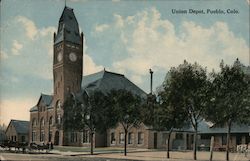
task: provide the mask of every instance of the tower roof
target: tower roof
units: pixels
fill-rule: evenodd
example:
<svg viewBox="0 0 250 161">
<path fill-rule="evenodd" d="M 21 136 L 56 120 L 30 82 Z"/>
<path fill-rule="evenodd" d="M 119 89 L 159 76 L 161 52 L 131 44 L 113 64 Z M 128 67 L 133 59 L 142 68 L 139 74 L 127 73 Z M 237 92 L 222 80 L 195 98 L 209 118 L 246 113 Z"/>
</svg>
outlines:
<svg viewBox="0 0 250 161">
<path fill-rule="evenodd" d="M 63 40 L 74 43 L 79 44 L 81 43 L 81 39 L 80 36 L 78 23 L 73 11 L 73 9 L 66 6 L 65 7 L 59 20 L 58 28 L 57 33 L 56 35 L 54 44 L 56 44 L 63 41 Z"/>
</svg>

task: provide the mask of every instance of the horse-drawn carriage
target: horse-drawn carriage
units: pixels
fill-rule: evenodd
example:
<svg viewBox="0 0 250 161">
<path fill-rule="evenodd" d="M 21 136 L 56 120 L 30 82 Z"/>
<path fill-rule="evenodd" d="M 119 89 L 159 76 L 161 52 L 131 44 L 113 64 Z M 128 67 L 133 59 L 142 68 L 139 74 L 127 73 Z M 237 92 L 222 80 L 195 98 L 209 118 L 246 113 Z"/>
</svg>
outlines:
<svg viewBox="0 0 250 161">
<path fill-rule="evenodd" d="M 12 151 L 14 147 L 14 151 L 16 152 L 20 152 L 20 149 L 23 153 L 28 152 L 43 152 L 45 149 L 46 153 L 50 150 L 53 149 L 53 145 L 52 143 L 44 144 L 45 143 L 40 144 L 32 143 L 28 144 L 27 142 L 18 142 L 9 140 L 5 140 L 0 144 L 0 148 L 1 147 L 6 150 Z"/>
</svg>

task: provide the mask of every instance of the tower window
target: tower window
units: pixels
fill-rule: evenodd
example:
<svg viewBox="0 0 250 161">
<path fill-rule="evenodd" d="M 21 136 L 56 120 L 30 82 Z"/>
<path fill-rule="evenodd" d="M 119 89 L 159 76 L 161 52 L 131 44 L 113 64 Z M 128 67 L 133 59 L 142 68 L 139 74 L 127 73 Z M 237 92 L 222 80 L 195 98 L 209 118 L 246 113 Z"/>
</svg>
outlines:
<svg viewBox="0 0 250 161">
<path fill-rule="evenodd" d="M 70 31 L 68 30 L 65 31 L 69 34 L 70 34 Z"/>
</svg>

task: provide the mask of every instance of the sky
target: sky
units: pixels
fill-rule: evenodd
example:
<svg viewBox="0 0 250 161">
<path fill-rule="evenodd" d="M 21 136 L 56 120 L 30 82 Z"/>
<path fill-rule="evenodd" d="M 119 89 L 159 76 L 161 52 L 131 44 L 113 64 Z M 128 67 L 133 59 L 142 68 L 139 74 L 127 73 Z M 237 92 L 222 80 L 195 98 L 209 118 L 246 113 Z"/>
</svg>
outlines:
<svg viewBox="0 0 250 161">
<path fill-rule="evenodd" d="M 226 64 L 232 64 L 237 57 L 244 65 L 249 65 L 249 0 L 175 0 L 105 0 L 66 0 L 67 6 L 73 8 L 81 31 L 85 34 L 84 57 L 84 65 L 83 74 L 86 75 L 100 71 L 104 69 L 123 74 L 148 94 L 150 87 L 150 78 L 149 69 L 151 68 L 154 72 L 153 89 L 161 85 L 169 69 L 183 63 L 184 59 L 192 63 L 197 62 L 211 71 L 212 69 L 219 70 L 219 63 L 223 59 Z M 12 119 L 29 120 L 29 109 L 37 104 L 40 94 L 53 94 L 52 58 L 53 54 L 53 33 L 57 31 L 58 22 L 65 5 L 64 0 L 1 0 L 0 7 L 0 124 L 7 124 Z M 204 10 L 204 14 L 189 13 L 185 14 L 173 14 L 172 10 Z M 223 10 L 226 14 L 215 14 L 207 13 L 207 9 L 214 10 Z M 228 9 L 237 13 L 227 13 Z"/>
</svg>

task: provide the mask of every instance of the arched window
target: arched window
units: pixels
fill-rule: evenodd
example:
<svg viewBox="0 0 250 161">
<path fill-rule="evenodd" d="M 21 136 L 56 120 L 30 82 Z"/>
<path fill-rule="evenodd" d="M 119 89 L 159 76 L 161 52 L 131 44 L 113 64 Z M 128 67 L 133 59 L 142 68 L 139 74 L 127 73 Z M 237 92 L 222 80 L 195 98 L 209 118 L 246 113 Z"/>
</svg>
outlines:
<svg viewBox="0 0 250 161">
<path fill-rule="evenodd" d="M 32 127 L 35 127 L 37 124 L 36 118 L 33 118 L 32 121 Z"/>
<path fill-rule="evenodd" d="M 52 125 L 53 123 L 53 117 L 51 116 L 49 120 L 49 125 Z"/>
<path fill-rule="evenodd" d="M 56 104 L 56 106 L 59 110 L 60 109 L 62 105 L 60 100 L 58 100 Z"/>
<path fill-rule="evenodd" d="M 57 116 L 57 123 L 60 124 L 61 124 L 61 115 L 59 113 Z"/>
<path fill-rule="evenodd" d="M 45 124 L 44 118 L 41 118 L 40 125 L 40 126 L 44 126 Z"/>
</svg>

